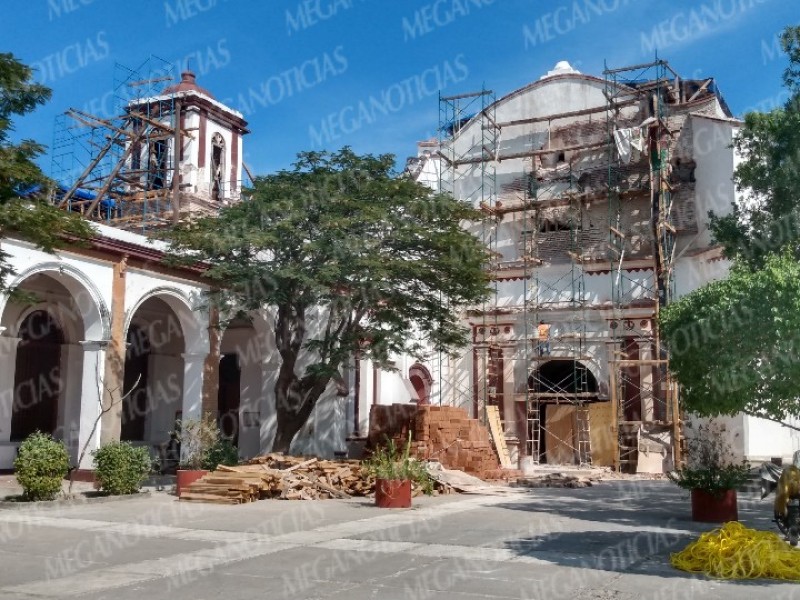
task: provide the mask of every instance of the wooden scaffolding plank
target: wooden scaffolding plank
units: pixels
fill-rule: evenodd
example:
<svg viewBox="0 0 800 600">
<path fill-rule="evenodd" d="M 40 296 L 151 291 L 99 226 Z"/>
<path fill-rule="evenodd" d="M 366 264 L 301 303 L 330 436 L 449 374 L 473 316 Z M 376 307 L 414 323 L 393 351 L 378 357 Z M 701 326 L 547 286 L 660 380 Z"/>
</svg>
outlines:
<svg viewBox="0 0 800 600">
<path fill-rule="evenodd" d="M 501 467 L 509 469 L 513 468 L 506 442 L 499 413 L 499 407 L 494 405 L 490 405 L 486 407 L 487 418 L 490 432 L 500 461 Z"/>
</svg>

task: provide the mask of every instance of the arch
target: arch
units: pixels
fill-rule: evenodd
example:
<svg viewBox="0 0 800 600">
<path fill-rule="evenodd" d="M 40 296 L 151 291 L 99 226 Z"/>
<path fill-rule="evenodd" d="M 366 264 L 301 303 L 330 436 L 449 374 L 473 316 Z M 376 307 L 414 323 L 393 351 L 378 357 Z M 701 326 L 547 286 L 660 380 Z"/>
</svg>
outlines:
<svg viewBox="0 0 800 600">
<path fill-rule="evenodd" d="M 541 363 L 538 368 L 531 373 L 528 379 L 528 388 L 536 392 L 568 395 L 581 393 L 586 394 L 599 394 L 600 391 L 597 378 L 588 366 L 582 362 L 574 360 L 557 358 Z"/>
<path fill-rule="evenodd" d="M 419 404 L 424 405 L 430 403 L 430 396 L 433 379 L 428 369 L 422 364 L 417 362 L 409 368 L 409 379 L 417 394 L 417 399 Z"/>
<path fill-rule="evenodd" d="M 111 317 L 110 312 L 98 288 L 91 278 L 76 267 L 70 264 L 56 261 L 48 261 L 25 269 L 17 274 L 11 281 L 9 287 L 15 288 L 23 285 L 25 281 L 36 275 L 41 274 L 47 275 L 65 287 L 74 300 L 83 320 L 83 334 L 87 339 L 95 341 L 107 341 L 110 337 L 110 325 Z M 8 296 L 4 295 L 0 300 L 0 315 L 4 315 L 9 302 Z"/>
<path fill-rule="evenodd" d="M 204 354 L 208 352 L 208 342 L 207 329 L 204 323 L 199 323 L 196 317 L 199 311 L 188 294 L 178 288 L 170 286 L 159 286 L 142 295 L 126 314 L 124 329 L 126 335 L 137 312 L 145 302 L 153 298 L 157 298 L 165 302 L 175 314 L 180 324 L 184 340 L 186 354 Z"/>
<path fill-rule="evenodd" d="M 202 386 L 202 367 L 197 374 L 197 364 L 207 352 L 207 329 L 201 326 L 192 310 L 192 303 L 189 295 L 172 286 L 162 286 L 153 289 L 142 295 L 126 313 L 124 332 L 127 343 L 123 381 L 127 397 L 123 407 L 121 437 L 129 441 L 146 444 L 156 448 L 168 442 L 177 418 L 186 417 L 187 388 L 197 392 Z M 187 373 L 190 366 L 194 372 Z"/>
</svg>

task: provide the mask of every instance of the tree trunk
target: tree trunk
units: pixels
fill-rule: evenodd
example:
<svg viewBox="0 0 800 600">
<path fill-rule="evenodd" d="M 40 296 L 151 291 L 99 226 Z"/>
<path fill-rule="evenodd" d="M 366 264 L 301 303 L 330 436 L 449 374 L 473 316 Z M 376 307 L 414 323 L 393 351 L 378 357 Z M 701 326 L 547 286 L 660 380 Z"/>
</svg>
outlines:
<svg viewBox="0 0 800 600">
<path fill-rule="evenodd" d="M 303 426 L 306 420 L 296 416 L 288 416 L 283 420 L 278 418 L 278 426 L 272 448 L 272 452 L 276 452 L 288 454 L 290 450 L 291 443 L 295 436 Z"/>
<path fill-rule="evenodd" d="M 327 387 L 331 377 L 309 377 L 299 378 L 295 375 L 288 375 L 284 373 L 279 375 L 275 387 L 277 427 L 271 452 L 289 453 L 291 444 L 296 435 L 308 420 L 317 402 Z"/>
</svg>

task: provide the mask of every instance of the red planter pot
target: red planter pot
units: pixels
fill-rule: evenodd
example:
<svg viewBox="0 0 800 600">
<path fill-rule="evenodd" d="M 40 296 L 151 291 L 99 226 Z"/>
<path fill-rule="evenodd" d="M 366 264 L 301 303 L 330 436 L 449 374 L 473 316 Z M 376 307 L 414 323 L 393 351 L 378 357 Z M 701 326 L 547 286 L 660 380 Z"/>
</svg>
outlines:
<svg viewBox="0 0 800 600">
<path fill-rule="evenodd" d="M 723 492 L 718 496 L 702 490 L 695 489 L 691 491 L 692 520 L 699 522 L 721 523 L 738 520 L 738 516 L 737 497 L 736 490 L 727 490 Z"/>
<path fill-rule="evenodd" d="M 179 498 L 182 490 L 183 490 L 209 472 L 206 470 L 186 470 L 178 469 L 176 473 L 176 493 Z"/>
<path fill-rule="evenodd" d="M 375 503 L 377 507 L 386 508 L 409 508 L 411 505 L 411 480 L 397 480 L 377 479 L 375 491 Z"/>
</svg>

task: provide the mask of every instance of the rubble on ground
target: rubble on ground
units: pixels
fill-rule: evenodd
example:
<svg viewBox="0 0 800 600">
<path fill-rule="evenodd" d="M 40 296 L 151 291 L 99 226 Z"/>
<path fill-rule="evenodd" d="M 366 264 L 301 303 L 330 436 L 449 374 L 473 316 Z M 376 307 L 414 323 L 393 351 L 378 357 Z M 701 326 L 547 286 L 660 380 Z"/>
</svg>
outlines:
<svg viewBox="0 0 800 600">
<path fill-rule="evenodd" d="M 343 499 L 375 495 L 375 478 L 366 472 L 359 461 L 351 460 L 334 461 L 315 458 L 294 457 L 276 453 L 272 453 L 251 459 L 246 464 L 234 466 L 220 466 L 189 486 L 181 493 L 180 500 L 226 504 L 238 504 L 271 498 L 295 500 Z M 444 483 L 435 482 L 434 493 L 452 493 L 452 487 Z M 416 485 L 411 493 L 416 496 L 424 492 Z"/>
</svg>

